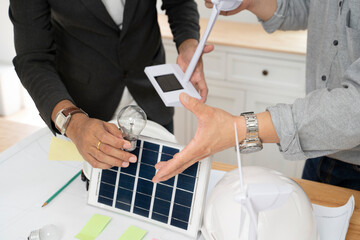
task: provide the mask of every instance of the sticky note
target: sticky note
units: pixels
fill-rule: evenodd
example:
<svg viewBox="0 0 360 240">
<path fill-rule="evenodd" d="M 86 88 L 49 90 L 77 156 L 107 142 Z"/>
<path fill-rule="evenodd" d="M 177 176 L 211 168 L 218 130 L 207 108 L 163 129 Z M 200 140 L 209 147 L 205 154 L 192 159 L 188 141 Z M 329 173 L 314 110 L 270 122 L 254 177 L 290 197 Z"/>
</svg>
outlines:
<svg viewBox="0 0 360 240">
<path fill-rule="evenodd" d="M 111 217 L 106 216 L 98 214 L 94 214 L 91 218 L 82 229 L 75 237 L 76 238 L 82 240 L 94 240 L 103 230 L 111 219 Z"/>
<path fill-rule="evenodd" d="M 143 238 L 147 232 L 147 231 L 140 228 L 134 226 L 130 226 L 120 237 L 118 240 L 139 240 L 143 239 Z"/>
<path fill-rule="evenodd" d="M 48 156 L 49 160 L 64 161 L 83 161 L 83 159 L 76 147 L 75 144 L 69 141 L 58 138 L 53 136 L 51 139 L 50 145 L 49 154 Z"/>
</svg>

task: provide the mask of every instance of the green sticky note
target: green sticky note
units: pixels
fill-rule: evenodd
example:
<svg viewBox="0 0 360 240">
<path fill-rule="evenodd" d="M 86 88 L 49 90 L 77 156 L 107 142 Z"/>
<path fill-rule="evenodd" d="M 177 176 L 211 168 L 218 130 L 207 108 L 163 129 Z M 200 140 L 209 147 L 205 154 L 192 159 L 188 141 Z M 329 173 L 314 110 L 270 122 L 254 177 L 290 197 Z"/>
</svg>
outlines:
<svg viewBox="0 0 360 240">
<path fill-rule="evenodd" d="M 82 240 L 94 240 L 103 230 L 111 219 L 111 217 L 106 216 L 98 214 L 94 214 L 91 218 L 82 229 L 75 237 L 76 238 Z"/>
<path fill-rule="evenodd" d="M 134 226 L 130 226 L 120 237 L 118 240 L 140 240 L 144 237 L 147 232 L 147 231 L 140 228 Z"/>
</svg>

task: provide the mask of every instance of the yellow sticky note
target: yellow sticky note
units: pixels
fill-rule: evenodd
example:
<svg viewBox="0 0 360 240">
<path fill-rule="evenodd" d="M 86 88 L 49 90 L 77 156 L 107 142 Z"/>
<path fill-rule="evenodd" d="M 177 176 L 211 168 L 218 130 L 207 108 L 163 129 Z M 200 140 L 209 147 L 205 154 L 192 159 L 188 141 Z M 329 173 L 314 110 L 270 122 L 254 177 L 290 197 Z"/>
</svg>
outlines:
<svg viewBox="0 0 360 240">
<path fill-rule="evenodd" d="M 49 154 L 48 156 L 49 160 L 66 161 L 83 161 L 82 157 L 78 151 L 74 143 L 53 136 L 51 139 L 50 145 Z"/>
<path fill-rule="evenodd" d="M 147 232 L 147 231 L 140 228 L 134 226 L 130 226 L 120 237 L 118 240 L 139 240 L 143 239 L 143 238 Z"/>
<path fill-rule="evenodd" d="M 91 218 L 82 229 L 75 237 L 76 238 L 82 240 L 94 240 L 103 230 L 107 225 L 111 219 L 111 217 L 106 216 L 98 214 L 94 214 Z"/>
</svg>

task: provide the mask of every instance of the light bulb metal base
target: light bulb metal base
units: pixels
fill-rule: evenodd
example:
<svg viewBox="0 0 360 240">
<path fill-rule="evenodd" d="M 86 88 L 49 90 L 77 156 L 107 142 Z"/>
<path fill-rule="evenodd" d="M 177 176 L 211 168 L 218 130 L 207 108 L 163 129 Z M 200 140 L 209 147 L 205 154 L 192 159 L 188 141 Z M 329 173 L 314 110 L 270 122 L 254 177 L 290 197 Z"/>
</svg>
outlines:
<svg viewBox="0 0 360 240">
<path fill-rule="evenodd" d="M 40 240 L 40 230 L 38 229 L 39 230 L 35 230 L 31 232 L 28 238 L 28 240 Z"/>
</svg>

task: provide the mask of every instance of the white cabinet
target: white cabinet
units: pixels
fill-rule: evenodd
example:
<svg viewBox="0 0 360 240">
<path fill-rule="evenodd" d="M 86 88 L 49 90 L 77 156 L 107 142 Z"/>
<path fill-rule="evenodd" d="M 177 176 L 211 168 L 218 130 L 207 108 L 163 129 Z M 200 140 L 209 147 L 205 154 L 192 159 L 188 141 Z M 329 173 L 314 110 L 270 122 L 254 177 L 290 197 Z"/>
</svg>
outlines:
<svg viewBox="0 0 360 240">
<path fill-rule="evenodd" d="M 305 96 L 305 56 L 301 55 L 281 53 L 225 46 L 219 45 L 215 45 L 215 50 L 203 56 L 205 77 L 209 88 L 209 94 L 206 104 L 223 109 L 232 114 L 237 115 L 245 111 L 263 112 L 269 106 L 279 103 L 291 103 L 297 98 Z M 246 155 L 242 155 L 244 165 L 256 165 L 274 169 L 283 173 L 291 177 L 301 177 L 304 161 L 289 161 L 284 159 L 281 155 L 276 144 L 264 144 L 264 149 L 260 152 Z M 197 125 L 197 121 L 194 115 L 190 112 L 183 108 L 176 108 L 175 113 L 175 135 L 181 144 L 187 144 L 195 134 Z M 214 155 L 212 160 L 236 165 L 236 156 L 235 149 L 231 148 Z M 169 39 L 163 39 L 167 58 L 167 63 L 176 63 L 177 52 L 174 43 Z"/>
</svg>

